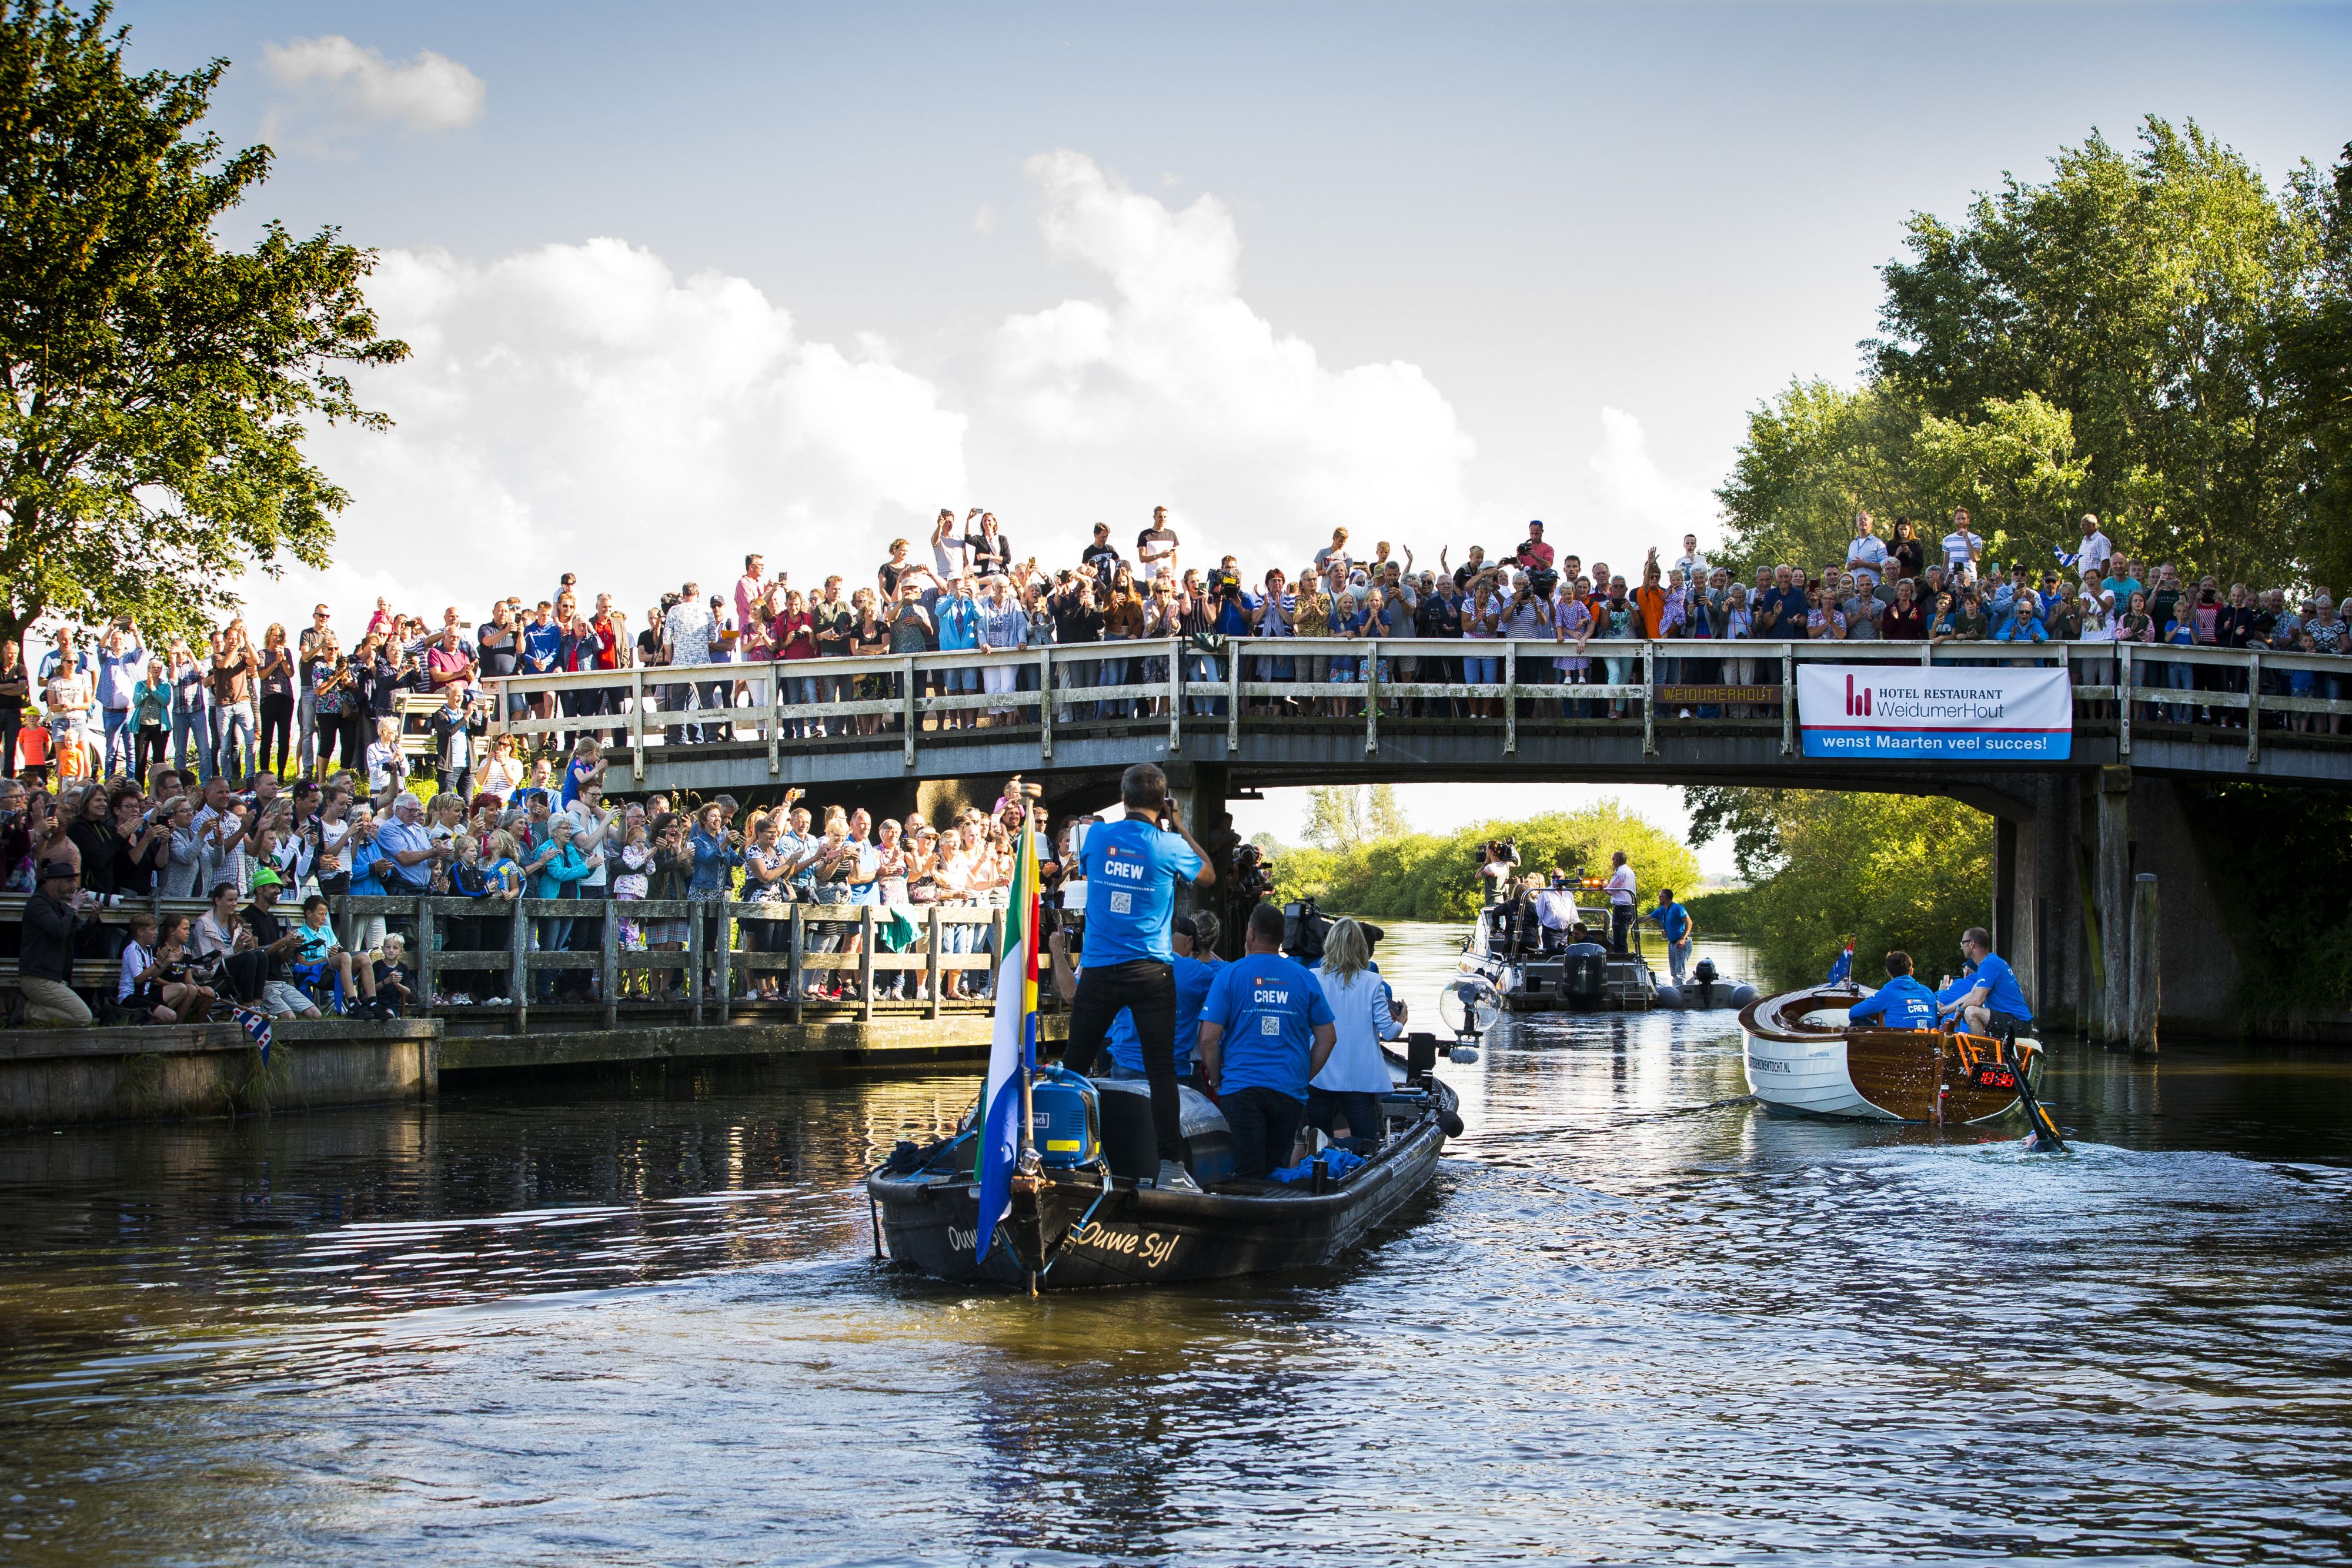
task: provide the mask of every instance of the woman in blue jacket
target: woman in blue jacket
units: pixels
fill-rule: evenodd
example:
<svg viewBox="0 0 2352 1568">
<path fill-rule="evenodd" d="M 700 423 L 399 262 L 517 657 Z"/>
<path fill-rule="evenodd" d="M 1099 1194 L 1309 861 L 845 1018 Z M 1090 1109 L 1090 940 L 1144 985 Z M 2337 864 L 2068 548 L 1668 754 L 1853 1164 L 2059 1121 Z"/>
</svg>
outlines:
<svg viewBox="0 0 2352 1568">
<path fill-rule="evenodd" d="M 532 896 L 541 899 L 572 899 L 577 897 L 576 885 L 602 862 L 601 853 L 584 855 L 573 842 L 574 820 L 567 813 L 550 818 L 550 838 L 525 869 Z M 573 917 L 541 916 L 537 926 L 540 952 L 557 952 L 568 949 Z M 533 979 L 533 993 L 540 1000 L 551 999 L 557 975 L 552 971 Z"/>
</svg>

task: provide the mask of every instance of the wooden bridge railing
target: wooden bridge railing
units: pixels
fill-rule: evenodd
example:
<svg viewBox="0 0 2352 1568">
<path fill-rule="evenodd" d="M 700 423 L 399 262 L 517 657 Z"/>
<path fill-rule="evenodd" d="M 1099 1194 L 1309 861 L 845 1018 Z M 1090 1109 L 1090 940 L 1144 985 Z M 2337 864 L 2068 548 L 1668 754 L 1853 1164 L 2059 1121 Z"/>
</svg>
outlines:
<svg viewBox="0 0 2352 1568">
<path fill-rule="evenodd" d="M 1704 682 L 1754 693 L 1708 705 L 1769 711 L 1717 715 L 1712 722 L 1744 726 L 1777 720 L 1784 756 L 1796 753 L 1796 667 L 1804 662 L 1906 664 L 1935 667 L 2065 664 L 2074 672 L 2078 730 L 2113 728 L 2122 756 L 2130 756 L 2135 706 L 2243 712 L 2249 759 L 2259 758 L 2265 716 L 2324 716 L 2330 723 L 2306 739 L 2351 745 L 2352 658 L 2148 644 L 1664 640 L 1590 642 L 1580 655 L 1572 643 L 1524 640 L 1278 638 L 1224 640 L 1213 648 L 1163 640 L 504 677 L 492 683 L 513 695 L 556 698 L 554 713 L 497 721 L 521 737 L 599 730 L 625 732 L 635 777 L 642 780 L 648 751 L 719 728 L 722 741 L 766 745 L 770 775 L 781 775 L 784 742 L 824 726 L 836 737 L 864 719 L 899 739 L 906 767 L 914 767 L 918 744 L 946 740 L 950 720 L 993 711 L 1035 735 L 1041 761 L 1051 763 L 1057 727 L 1118 725 L 1179 744 L 1184 721 L 1223 720 L 1228 750 L 1238 749 L 1251 704 L 1284 698 L 1356 704 L 1368 755 L 1379 751 L 1381 726 L 1412 699 L 1465 699 L 1495 705 L 1500 712 L 1451 722 L 1492 727 L 1503 756 L 1516 752 L 1522 703 L 1608 705 L 1616 714 L 1549 715 L 1543 721 L 1638 729 L 1654 754 L 1660 709 L 1696 706 L 1659 677 L 1684 662 L 1738 667 L 1752 679 Z M 1497 680 L 1423 679 L 1431 662 L 1458 668 L 1466 660 L 1496 663 Z M 1580 656 L 1610 678 L 1594 684 L 1560 684 L 1554 662 Z M 2312 695 L 2265 688 L 2286 686 L 2295 674 L 2309 674 Z M 1327 679 L 1278 678 L 1278 669 L 1305 667 Z M 861 682 L 887 682 L 887 695 L 856 695 Z M 1097 685 L 1105 665 L 1119 668 L 1129 677 Z M 2173 669 L 2191 671 L 2188 688 L 2170 686 Z M 1007 690 L 981 691 L 991 670 Z M 1327 678 L 1343 667 L 1355 678 Z"/>
<path fill-rule="evenodd" d="M 447 1002 L 446 975 L 497 974 L 513 1033 L 528 1030 L 532 1010 L 560 1005 L 534 998 L 540 978 L 585 971 L 596 977 L 596 999 L 605 1029 L 684 1009 L 694 1023 L 733 1021 L 738 1016 L 871 1019 L 880 1013 L 940 1018 L 943 1012 L 985 1009 L 986 1002 L 942 1000 L 942 977 L 991 975 L 1003 943 L 1004 910 L 975 905 L 901 906 L 751 904 L 737 900 L 473 899 L 455 896 L 348 894 L 330 900 L 331 922 L 342 943 L 358 950 L 375 918 L 402 932 L 414 967 L 419 1007 L 454 1017 L 479 1017 L 491 1009 Z M 620 945 L 622 921 L 688 921 L 688 944 L 677 951 L 630 951 Z M 198 916 L 209 906 L 200 900 L 143 900 L 97 911 L 102 925 L 123 929 L 137 909 Z M 94 954 L 77 961 L 74 984 L 112 997 L 120 958 Z M 547 920 L 597 928 L 594 946 L 542 947 L 539 941 Z M 855 1003 L 808 998 L 805 987 L 815 977 L 852 977 L 859 989 Z M 896 976 L 913 976 L 921 985 L 920 999 L 877 1001 L 876 986 Z M 682 980 L 679 995 L 658 1001 L 624 983 L 639 976 Z M 777 951 L 752 951 L 739 946 L 753 920 L 774 925 Z M 736 993 L 763 974 L 783 977 L 786 994 L 773 1001 Z M 883 950 L 880 938 L 902 920 L 911 924 L 914 939 L 902 950 Z M 497 929 L 498 946 L 447 946 L 453 934 L 480 940 L 485 924 Z M 812 941 L 857 936 L 856 952 L 812 952 Z M 0 904 L 0 928 L 21 921 L 24 899 L 14 895 Z M 299 919 L 299 898 L 277 906 L 289 926 Z M 14 980 L 16 959 L 0 956 L 0 985 Z M 964 951 L 947 951 L 949 934 L 961 930 Z"/>
</svg>

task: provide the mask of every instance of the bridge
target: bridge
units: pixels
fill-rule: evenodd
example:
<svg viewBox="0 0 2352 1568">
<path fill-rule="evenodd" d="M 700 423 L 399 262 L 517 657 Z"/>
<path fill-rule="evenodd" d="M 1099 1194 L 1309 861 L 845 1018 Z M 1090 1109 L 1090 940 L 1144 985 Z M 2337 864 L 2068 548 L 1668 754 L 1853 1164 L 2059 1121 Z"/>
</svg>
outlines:
<svg viewBox="0 0 2352 1568">
<path fill-rule="evenodd" d="M 1931 793 L 1961 800 L 1996 818 L 1996 886 L 1990 924 L 2048 1019 L 2104 1033 L 2122 1030 L 2133 878 L 2152 871 L 2164 883 L 2168 1019 L 2192 1027 L 2234 1028 L 2236 967 L 2214 938 L 2224 920 L 2181 813 L 2179 789 L 2237 779 L 2343 789 L 2352 780 L 2351 705 L 2332 694 L 2352 678 L 2352 661 L 2258 652 L 2089 643 L 2039 644 L 1664 641 L 1588 644 L 1586 655 L 1611 684 L 1556 685 L 1557 643 L 1281 638 L 1196 644 L 1129 643 L 512 677 L 494 684 L 515 695 L 551 694 L 582 714 L 507 721 L 502 727 L 530 740 L 593 729 L 615 737 L 614 788 L 773 801 L 786 786 L 892 816 L 941 800 L 988 800 L 1009 774 L 1039 782 L 1056 814 L 1108 806 L 1126 766 L 1150 760 L 1167 769 L 1204 842 L 1228 822 L 1226 801 L 1267 788 L 1312 784 L 1433 781 L 1711 784 Z M 1812 662 L 1923 666 L 2064 665 L 2073 691 L 2074 733 L 2065 761 L 1907 762 L 1805 757 L 1797 727 L 1796 673 Z M 1319 674 L 1332 659 L 1363 663 L 1365 681 L 1272 680 L 1268 660 Z M 1457 699 L 1484 708 L 1483 717 L 1415 716 L 1415 700 Z M 1498 661 L 1500 680 L 1475 684 L 1452 678 L 1468 655 Z M 1738 687 L 1683 678 L 1736 659 L 1747 666 Z M 982 691 L 989 669 L 1014 690 Z"/>
</svg>

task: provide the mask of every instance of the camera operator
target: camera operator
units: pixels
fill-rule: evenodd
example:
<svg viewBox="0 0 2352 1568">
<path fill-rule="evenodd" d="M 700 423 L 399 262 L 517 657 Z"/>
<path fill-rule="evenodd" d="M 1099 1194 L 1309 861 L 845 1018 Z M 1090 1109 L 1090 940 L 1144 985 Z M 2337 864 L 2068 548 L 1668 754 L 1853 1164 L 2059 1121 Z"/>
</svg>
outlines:
<svg viewBox="0 0 2352 1568">
<path fill-rule="evenodd" d="M 1161 1163 L 1158 1186 L 1181 1190 L 1199 1191 L 1186 1168 L 1179 1091 L 1173 1059 L 1177 998 L 1171 936 L 1175 885 L 1180 877 L 1202 886 L 1213 884 L 1214 872 L 1181 821 L 1161 769 L 1149 763 L 1128 768 L 1120 781 L 1124 820 L 1095 826 L 1077 854 L 1087 889 L 1084 968 L 1072 1008 L 1064 1066 L 1082 1075 L 1090 1071 L 1113 1021 L 1123 1009 L 1131 1011 L 1149 1083 Z"/>
<path fill-rule="evenodd" d="M 46 862 L 39 869 L 37 891 L 24 904 L 17 985 L 25 1002 L 24 1022 L 87 1026 L 94 1021 L 89 1007 L 71 988 L 73 963 L 81 940 L 96 924 L 97 894 L 80 890 L 80 872 L 68 861 Z"/>
</svg>

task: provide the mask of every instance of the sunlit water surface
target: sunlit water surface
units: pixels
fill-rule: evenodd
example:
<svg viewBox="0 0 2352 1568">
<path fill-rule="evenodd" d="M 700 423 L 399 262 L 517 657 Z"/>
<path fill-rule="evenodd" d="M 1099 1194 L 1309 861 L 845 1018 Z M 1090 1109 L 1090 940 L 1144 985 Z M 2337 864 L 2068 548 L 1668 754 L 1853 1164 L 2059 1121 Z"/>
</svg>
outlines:
<svg viewBox="0 0 2352 1568">
<path fill-rule="evenodd" d="M 1746 1102 L 1730 1013 L 1507 1024 L 1475 1066 L 1447 1065 L 1469 1124 L 1426 1197 L 1356 1262 L 1333 1272 L 1180 1291 L 1024 1299 L 938 1287 L 877 1261 L 858 1173 L 898 1137 L 928 1135 L 969 1102 L 973 1076 L 793 1078 L 739 1070 L 452 1095 L 436 1105 L 0 1138 L 0 1563 L 1330 1563 L 1982 1557 L 2340 1562 L 2350 1548 L 2352 1052 L 2169 1047 L 2155 1064 L 2067 1047 L 2052 1081 L 2075 1153 L 2024 1155 L 2010 1125 L 1953 1133 L 1779 1119 Z M 1453 934 L 1405 926 L 1382 945 L 1383 966 L 1428 1019 Z"/>
</svg>

